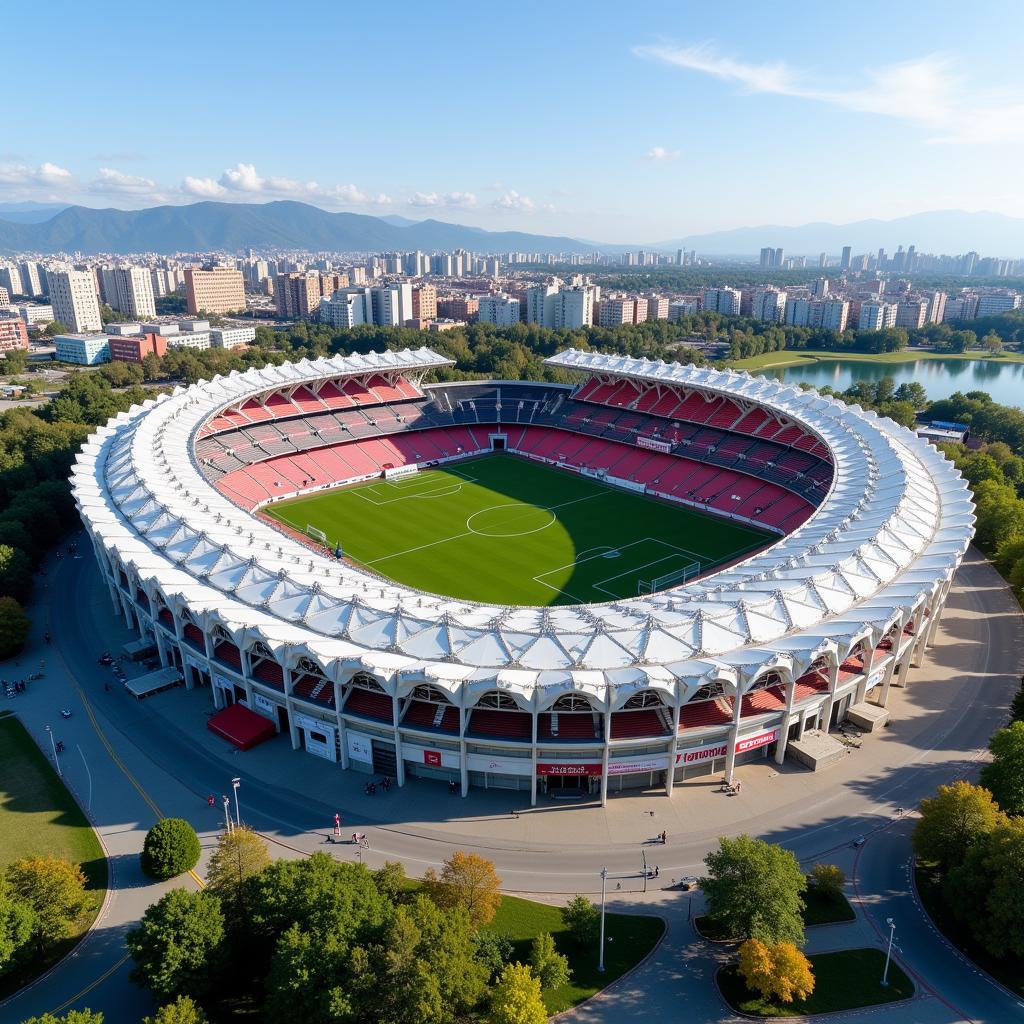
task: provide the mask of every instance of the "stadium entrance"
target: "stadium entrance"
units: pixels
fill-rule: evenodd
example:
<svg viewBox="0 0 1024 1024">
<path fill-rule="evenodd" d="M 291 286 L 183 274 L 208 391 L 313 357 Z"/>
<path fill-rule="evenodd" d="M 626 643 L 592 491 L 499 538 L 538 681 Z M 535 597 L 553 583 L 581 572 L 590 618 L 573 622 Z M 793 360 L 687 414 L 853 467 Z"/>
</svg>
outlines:
<svg viewBox="0 0 1024 1024">
<path fill-rule="evenodd" d="M 553 762 L 537 764 L 537 770 L 540 791 L 555 799 L 569 799 L 578 798 L 599 792 L 600 788 L 601 764 L 597 763 L 586 764 Z"/>
</svg>

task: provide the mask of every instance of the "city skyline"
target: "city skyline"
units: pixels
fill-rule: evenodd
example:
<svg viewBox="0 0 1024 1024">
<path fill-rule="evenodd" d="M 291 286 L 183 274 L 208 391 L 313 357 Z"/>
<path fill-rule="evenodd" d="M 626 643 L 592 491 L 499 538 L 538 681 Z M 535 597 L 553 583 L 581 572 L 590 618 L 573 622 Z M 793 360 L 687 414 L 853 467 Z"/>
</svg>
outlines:
<svg viewBox="0 0 1024 1024">
<path fill-rule="evenodd" d="M 164 78 L 153 45 L 160 26 L 149 13 L 128 21 L 90 21 L 60 2 L 47 37 L 50 55 L 64 67 L 83 51 L 124 55 L 128 88 L 116 88 L 117 133 L 68 104 L 67 75 L 40 75 L 32 50 L 17 47 L 10 56 L 15 81 L 32 82 L 32 103 L 16 107 L 0 162 L 0 202 L 36 201 L 131 209 L 212 199 L 244 203 L 292 197 L 331 210 L 453 221 L 490 229 L 564 235 L 615 243 L 665 239 L 744 226 L 898 217 L 934 209 L 986 210 L 1024 216 L 1024 199 L 1012 189 L 1007 171 L 1024 153 L 1024 81 L 1012 50 L 1024 13 L 999 8 L 1000 34 L 991 34 L 984 2 L 966 23 L 952 2 L 929 5 L 930 24 L 957 23 L 955 45 L 935 46 L 916 12 L 870 4 L 848 11 L 791 4 L 784 19 L 768 9 L 643 4 L 623 23 L 621 9 L 523 6 L 504 37 L 468 5 L 452 4 L 424 19 L 422 10 L 404 3 L 388 8 L 396 29 L 380 47 L 352 46 L 352 37 L 376 31 L 374 14 L 312 5 L 313 35 L 275 19 L 271 5 L 203 9 L 204 29 L 174 51 L 173 76 Z M 9 19 L 14 35 L 31 28 L 28 14 L 18 10 Z M 305 123 L 299 114 L 301 96 L 318 99 Z M 544 32 L 525 33 L 540 18 Z M 302 52 L 300 64 L 279 57 Z"/>
</svg>

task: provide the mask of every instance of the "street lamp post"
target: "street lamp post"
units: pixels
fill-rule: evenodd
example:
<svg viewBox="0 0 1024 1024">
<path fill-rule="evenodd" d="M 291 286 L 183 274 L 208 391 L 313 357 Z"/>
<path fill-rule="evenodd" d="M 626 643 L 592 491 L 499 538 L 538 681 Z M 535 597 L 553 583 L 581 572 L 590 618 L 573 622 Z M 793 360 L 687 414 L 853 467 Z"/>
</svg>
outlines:
<svg viewBox="0 0 1024 1024">
<path fill-rule="evenodd" d="M 235 777 L 231 780 L 234 793 L 235 809 L 235 824 L 240 827 L 239 800 L 238 794 L 241 781 L 239 777 Z"/>
<path fill-rule="evenodd" d="M 225 816 L 226 829 L 229 834 L 232 830 L 232 824 L 229 807 L 229 799 L 226 794 L 222 796 L 222 799 Z"/>
<path fill-rule="evenodd" d="M 56 769 L 59 777 L 63 775 L 57 752 L 55 740 L 50 726 L 46 724 L 45 728 L 51 741 L 51 745 Z"/>
<path fill-rule="evenodd" d="M 886 921 L 890 931 L 884 970 L 881 982 L 882 987 L 888 987 L 888 982 L 887 977 L 888 973 L 894 936 L 895 925 L 893 918 L 887 918 Z"/>
<path fill-rule="evenodd" d="M 604 959 L 605 947 L 605 913 L 606 891 L 606 883 L 608 872 L 606 867 L 601 869 L 602 887 L 601 912 L 600 925 L 600 938 L 598 971 L 602 973 L 605 971 Z"/>
<path fill-rule="evenodd" d="M 647 893 L 648 868 L 646 854 L 646 850 L 642 848 L 643 872 L 643 892 Z"/>
</svg>

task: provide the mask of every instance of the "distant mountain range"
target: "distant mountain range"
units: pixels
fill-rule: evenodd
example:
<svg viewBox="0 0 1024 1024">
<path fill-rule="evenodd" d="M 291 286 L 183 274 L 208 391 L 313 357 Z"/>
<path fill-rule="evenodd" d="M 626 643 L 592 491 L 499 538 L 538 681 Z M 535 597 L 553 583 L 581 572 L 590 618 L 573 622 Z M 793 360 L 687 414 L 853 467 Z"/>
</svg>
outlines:
<svg viewBox="0 0 1024 1024">
<path fill-rule="evenodd" d="M 0 203 L 0 252 L 58 252 L 107 253 L 239 251 L 249 247 L 330 251 L 451 250 L 459 247 L 484 252 L 525 251 L 583 253 L 597 249 L 611 253 L 632 249 L 667 252 L 682 248 L 710 256 L 755 257 L 763 246 L 782 247 L 787 255 L 838 256 L 844 246 L 851 245 L 855 254 L 912 245 L 922 252 L 956 254 L 974 250 L 984 255 L 1012 258 L 1024 257 L 1024 220 L 990 212 L 932 211 L 890 220 L 865 220 L 846 224 L 812 223 L 799 226 L 766 225 L 695 235 L 654 243 L 610 244 L 514 231 L 492 231 L 430 219 L 417 222 L 398 215 L 372 216 L 350 213 L 332 213 L 304 203 L 280 201 L 263 204 L 204 202 L 182 206 L 163 206 L 134 211 L 29 203 Z"/>
<path fill-rule="evenodd" d="M 428 219 L 417 222 L 395 217 L 383 218 L 350 213 L 331 213 L 304 203 L 281 201 L 262 204 L 204 202 L 182 206 L 164 206 L 134 211 L 70 206 L 41 223 L 16 223 L 0 211 L 0 251 L 108 253 L 238 251 L 249 247 L 338 251 L 447 250 L 458 248 L 497 252 L 512 250 L 584 252 L 592 248 L 570 237 L 536 235 L 516 231 L 496 232 Z"/>
<path fill-rule="evenodd" d="M 846 245 L 852 246 L 854 254 L 872 253 L 882 246 L 891 254 L 901 244 L 906 248 L 914 244 L 919 252 L 956 255 L 974 250 L 984 255 L 1012 258 L 1024 257 L 1024 220 L 991 212 L 970 212 L 950 210 L 925 212 L 890 220 L 871 219 L 844 224 L 819 222 L 795 226 L 767 225 L 707 233 L 658 243 L 652 247 L 660 251 L 670 251 L 678 248 L 695 249 L 699 254 L 751 256 L 765 246 L 782 247 L 787 255 L 817 256 L 821 251 L 836 257 Z"/>
</svg>

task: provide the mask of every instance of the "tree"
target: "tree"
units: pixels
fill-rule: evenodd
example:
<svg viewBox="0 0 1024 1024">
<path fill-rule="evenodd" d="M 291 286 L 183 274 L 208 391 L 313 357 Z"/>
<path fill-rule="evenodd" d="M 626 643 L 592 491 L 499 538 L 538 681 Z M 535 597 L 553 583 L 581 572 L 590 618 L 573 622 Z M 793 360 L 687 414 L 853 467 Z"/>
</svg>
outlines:
<svg viewBox="0 0 1024 1024">
<path fill-rule="evenodd" d="M 59 1016 L 47 1012 L 41 1016 L 32 1017 L 25 1020 L 21 1024 L 104 1024 L 104 1014 L 86 1008 L 81 1010 L 69 1010 L 66 1014 Z"/>
<path fill-rule="evenodd" d="M 1000 819 L 1000 810 L 988 789 L 960 780 L 951 785 L 940 785 L 935 796 L 921 800 L 920 817 L 911 836 L 916 854 L 926 860 L 936 862 L 943 871 L 962 863 L 970 847 L 994 828 Z"/>
<path fill-rule="evenodd" d="M 819 863 L 813 866 L 810 872 L 810 880 L 816 890 L 826 898 L 835 899 L 841 894 L 846 877 L 844 871 L 836 865 Z"/>
<path fill-rule="evenodd" d="M 746 835 L 730 838 L 720 838 L 719 849 L 704 857 L 709 874 L 701 879 L 709 914 L 733 936 L 758 939 L 767 943 L 789 941 L 802 945 L 804 938 L 802 914 L 807 881 L 794 855 L 781 847 Z"/>
<path fill-rule="evenodd" d="M 1011 721 L 1024 721 L 1024 683 L 1022 683 L 1015 694 L 1010 706 Z"/>
<path fill-rule="evenodd" d="M 461 907 L 466 910 L 475 928 L 485 925 L 492 920 L 501 901 L 500 889 L 501 881 L 497 875 L 492 862 L 474 853 L 456 851 L 443 863 L 440 876 L 431 868 L 425 873 L 424 884 L 428 895 L 440 906 L 446 908 Z"/>
<path fill-rule="evenodd" d="M 153 1017 L 144 1018 L 142 1024 L 207 1024 L 208 1018 L 200 1006 L 187 996 L 179 996 L 174 1002 L 162 1006 Z"/>
<path fill-rule="evenodd" d="M 373 880 L 379 892 L 392 904 L 400 902 L 405 891 L 406 875 L 404 867 L 400 861 L 386 861 L 381 868 L 373 872 Z"/>
<path fill-rule="evenodd" d="M 200 996 L 212 988 L 223 954 L 224 920 L 218 897 L 210 893 L 173 889 L 146 910 L 140 924 L 127 933 L 126 944 L 135 964 L 131 976 L 136 983 L 149 987 L 159 1001 L 173 1000 L 180 995 Z"/>
<path fill-rule="evenodd" d="M 1008 727 L 996 731 L 988 744 L 994 759 L 983 767 L 980 774 L 981 784 L 989 790 L 1001 809 L 1012 815 L 1024 815 L 1024 722 L 1014 721 Z"/>
<path fill-rule="evenodd" d="M 8 880 L 0 874 L 0 973 L 15 955 L 31 938 L 33 926 L 33 914 L 31 908 L 16 896 Z"/>
<path fill-rule="evenodd" d="M 7 349 L 4 354 L 4 358 L 3 371 L 9 374 L 14 374 L 23 373 L 27 367 L 28 359 L 28 354 L 26 350 L 22 349 Z"/>
<path fill-rule="evenodd" d="M 32 582 L 32 565 L 30 560 L 23 550 L 0 543 L 0 594 L 12 596 L 20 601 L 25 599 L 31 590 Z"/>
<path fill-rule="evenodd" d="M 514 952 L 514 946 L 511 938 L 506 932 L 494 932 L 487 930 L 482 930 L 475 933 L 474 940 L 476 947 L 476 959 L 488 970 L 488 980 L 492 981 L 511 960 Z"/>
<path fill-rule="evenodd" d="M 756 939 L 748 939 L 739 949 L 739 971 L 750 990 L 759 992 L 766 998 L 788 1004 L 797 999 L 804 1000 L 814 991 L 814 979 L 809 961 L 794 944 L 785 941 L 768 947 Z"/>
<path fill-rule="evenodd" d="M 246 880 L 269 866 L 270 860 L 267 845 L 262 838 L 246 826 L 237 826 L 230 831 L 221 833 L 217 848 L 211 857 L 207 870 L 207 889 L 221 898 L 223 907 L 235 915 L 244 915 L 248 891 L 245 885 Z"/>
<path fill-rule="evenodd" d="M 558 988 L 568 983 L 571 973 L 567 957 L 557 951 L 552 934 L 544 932 L 534 938 L 531 949 L 530 968 L 540 982 L 543 990 Z"/>
<path fill-rule="evenodd" d="M 166 880 L 193 869 L 199 861 L 201 849 L 198 837 L 191 824 L 181 818 L 165 818 L 155 824 L 147 833 L 140 858 L 143 871 L 153 879 Z"/>
<path fill-rule="evenodd" d="M 22 649 L 31 629 L 31 622 L 15 598 L 7 596 L 0 596 L 0 660 L 10 658 L 19 653 Z"/>
<path fill-rule="evenodd" d="M 577 944 L 582 947 L 587 946 L 597 941 L 599 932 L 600 918 L 600 911 L 598 907 L 584 896 L 577 894 L 562 910 L 562 918 Z"/>
<path fill-rule="evenodd" d="M 518 963 L 507 966 L 501 973 L 492 993 L 490 1012 L 490 1024 L 545 1024 L 548 1015 L 542 999 L 540 982 L 532 974 L 529 967 Z"/>
<path fill-rule="evenodd" d="M 66 937 L 76 921 L 89 905 L 84 886 L 86 879 L 79 866 L 66 859 L 48 855 L 44 857 L 27 857 L 16 861 L 7 869 L 7 878 L 15 897 L 29 908 L 32 914 L 32 934 L 40 953 L 47 945 Z"/>
<path fill-rule="evenodd" d="M 52 338 L 58 335 L 69 333 L 69 328 L 62 321 L 53 320 L 48 323 L 43 330 L 43 334 L 48 338 Z"/>
</svg>

